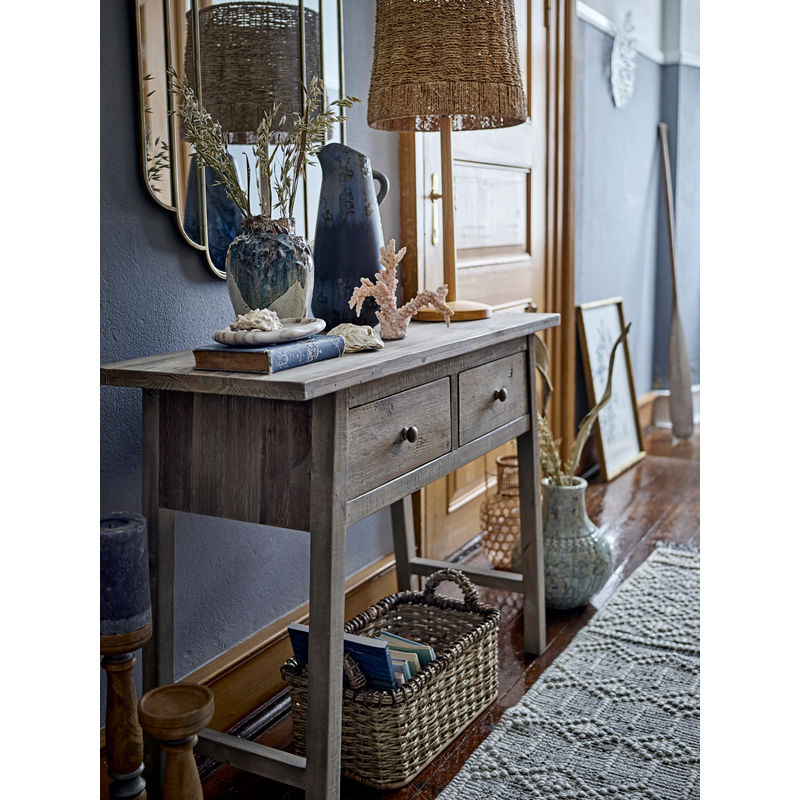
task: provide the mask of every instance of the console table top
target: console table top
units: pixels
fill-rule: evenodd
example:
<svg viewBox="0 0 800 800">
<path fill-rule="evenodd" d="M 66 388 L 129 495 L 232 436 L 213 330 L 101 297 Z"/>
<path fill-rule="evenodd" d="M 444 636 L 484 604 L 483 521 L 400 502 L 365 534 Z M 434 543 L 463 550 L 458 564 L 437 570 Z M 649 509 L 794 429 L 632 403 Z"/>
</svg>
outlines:
<svg viewBox="0 0 800 800">
<path fill-rule="evenodd" d="M 411 322 L 405 339 L 386 342 L 383 350 L 365 351 L 310 364 L 269 375 L 254 373 L 200 370 L 195 369 L 192 351 L 186 350 L 109 364 L 101 367 L 101 383 L 107 385 L 269 398 L 287 400 L 307 400 L 344 389 L 524 336 L 559 324 L 561 315 L 554 313 L 526 313 L 500 312 L 487 319 L 468 322 L 452 322 L 449 328 L 440 323 Z"/>
</svg>

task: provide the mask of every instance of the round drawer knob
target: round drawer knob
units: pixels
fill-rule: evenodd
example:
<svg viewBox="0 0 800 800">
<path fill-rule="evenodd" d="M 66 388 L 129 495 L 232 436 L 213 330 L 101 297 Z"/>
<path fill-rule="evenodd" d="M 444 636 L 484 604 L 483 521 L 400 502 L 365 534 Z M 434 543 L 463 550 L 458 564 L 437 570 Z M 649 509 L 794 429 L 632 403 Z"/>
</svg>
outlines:
<svg viewBox="0 0 800 800">
<path fill-rule="evenodd" d="M 407 426 L 402 429 L 401 435 L 403 439 L 407 441 L 412 443 L 416 441 L 418 437 L 419 432 L 416 426 L 412 425 L 413 426 Z"/>
<path fill-rule="evenodd" d="M 504 403 L 508 398 L 508 392 L 506 388 L 502 387 L 494 392 L 494 399 Z"/>
</svg>

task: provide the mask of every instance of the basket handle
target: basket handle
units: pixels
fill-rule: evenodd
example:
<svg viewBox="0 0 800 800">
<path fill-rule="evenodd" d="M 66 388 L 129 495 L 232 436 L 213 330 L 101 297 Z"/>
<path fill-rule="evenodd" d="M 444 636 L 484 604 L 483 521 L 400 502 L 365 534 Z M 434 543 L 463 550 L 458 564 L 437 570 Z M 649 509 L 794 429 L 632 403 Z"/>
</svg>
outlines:
<svg viewBox="0 0 800 800">
<path fill-rule="evenodd" d="M 464 598 L 465 606 L 470 609 L 477 610 L 479 603 L 478 593 L 475 586 L 464 573 L 453 568 L 446 568 L 433 573 L 427 579 L 423 594 L 426 601 L 432 600 L 437 586 L 444 581 L 451 581 L 457 584 L 464 594 Z"/>
<path fill-rule="evenodd" d="M 343 666 L 345 678 L 345 683 L 350 689 L 357 690 L 365 687 L 367 683 L 366 677 L 358 664 L 352 656 L 345 651 L 343 657 Z"/>
</svg>

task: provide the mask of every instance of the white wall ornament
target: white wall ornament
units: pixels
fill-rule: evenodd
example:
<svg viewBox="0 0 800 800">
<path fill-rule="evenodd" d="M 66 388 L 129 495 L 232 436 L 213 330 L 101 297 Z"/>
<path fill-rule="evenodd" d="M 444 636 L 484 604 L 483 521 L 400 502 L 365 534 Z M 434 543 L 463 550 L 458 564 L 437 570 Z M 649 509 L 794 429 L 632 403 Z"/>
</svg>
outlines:
<svg viewBox="0 0 800 800">
<path fill-rule="evenodd" d="M 616 107 L 621 108 L 626 106 L 633 95 L 635 84 L 635 75 L 637 48 L 637 43 L 634 26 L 632 20 L 632 13 L 628 11 L 620 28 L 613 41 L 611 56 L 611 80 L 612 96 Z"/>
</svg>

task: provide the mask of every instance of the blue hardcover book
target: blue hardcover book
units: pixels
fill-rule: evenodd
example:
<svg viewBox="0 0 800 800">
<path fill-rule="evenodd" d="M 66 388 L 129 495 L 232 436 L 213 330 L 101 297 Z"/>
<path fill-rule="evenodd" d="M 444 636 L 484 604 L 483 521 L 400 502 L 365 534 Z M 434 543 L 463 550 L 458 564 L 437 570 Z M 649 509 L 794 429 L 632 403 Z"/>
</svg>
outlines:
<svg viewBox="0 0 800 800">
<path fill-rule="evenodd" d="M 396 684 L 392 662 L 389 652 L 388 643 L 382 640 L 350 634 L 344 634 L 344 647 L 357 663 L 363 672 L 368 682 L 373 688 L 384 689 L 396 689 Z M 304 666 L 308 660 L 308 626 L 295 623 L 288 625 L 288 631 L 294 652 L 295 658 L 300 666 Z"/>
<path fill-rule="evenodd" d="M 196 369 L 252 372 L 270 374 L 298 366 L 341 356 L 344 351 L 344 339 L 340 336 L 317 334 L 301 340 L 286 342 L 260 347 L 235 347 L 219 344 L 203 346 L 193 349 Z"/>
</svg>

